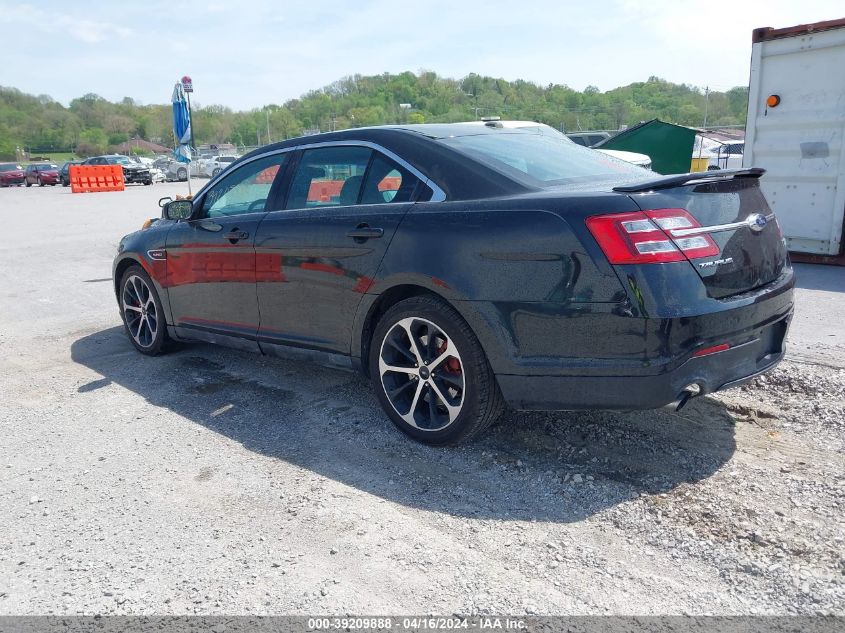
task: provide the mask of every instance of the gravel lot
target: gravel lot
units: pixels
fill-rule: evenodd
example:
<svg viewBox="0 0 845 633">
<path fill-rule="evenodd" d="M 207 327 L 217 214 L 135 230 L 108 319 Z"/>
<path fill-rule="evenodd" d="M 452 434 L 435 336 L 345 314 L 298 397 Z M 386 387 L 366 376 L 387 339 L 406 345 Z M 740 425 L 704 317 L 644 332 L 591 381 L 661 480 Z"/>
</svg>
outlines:
<svg viewBox="0 0 845 633">
<path fill-rule="evenodd" d="M 382 414 L 366 382 L 352 374 L 198 344 L 152 360 L 136 354 L 123 334 L 109 278 L 111 261 L 118 238 L 158 212 L 156 198 L 186 191 L 176 182 L 112 193 L 74 195 L 62 188 L 0 190 L 0 217 L 8 239 L 0 243 L 0 434 L 0 614 L 512 613 L 517 614 L 845 614 L 845 324 L 845 270 L 800 265 L 799 305 L 790 338 L 790 358 L 777 371 L 747 387 L 695 401 L 681 412 L 511 414 L 482 441 L 457 449 L 432 449 L 406 441 Z"/>
</svg>

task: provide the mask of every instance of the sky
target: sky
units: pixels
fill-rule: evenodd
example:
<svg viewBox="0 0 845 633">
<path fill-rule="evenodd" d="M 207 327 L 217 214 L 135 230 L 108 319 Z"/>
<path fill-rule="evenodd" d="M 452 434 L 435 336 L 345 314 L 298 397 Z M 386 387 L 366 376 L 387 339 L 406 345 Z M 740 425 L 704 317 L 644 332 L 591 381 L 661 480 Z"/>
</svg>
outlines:
<svg viewBox="0 0 845 633">
<path fill-rule="evenodd" d="M 545 85 L 556 82 L 580 90 L 592 84 L 604 91 L 657 76 L 670 81 L 721 90 L 748 83 L 752 28 L 765 26 L 780 27 L 845 17 L 843 0 L 694 1 L 673 0 L 508 1 L 489 0 L 468 3 L 431 0 L 408 2 L 377 0 L 288 2 L 281 0 L 228 0 L 36 1 L 0 0 L 0 83 L 33 94 L 46 94 L 63 103 L 90 92 L 114 101 L 128 96 L 143 104 L 168 102 L 174 82 L 186 74 L 194 78 L 194 102 L 201 105 L 219 104 L 240 110 L 282 103 L 348 75 L 427 70 L 458 79 L 472 72 L 511 80 L 522 79 Z"/>
</svg>

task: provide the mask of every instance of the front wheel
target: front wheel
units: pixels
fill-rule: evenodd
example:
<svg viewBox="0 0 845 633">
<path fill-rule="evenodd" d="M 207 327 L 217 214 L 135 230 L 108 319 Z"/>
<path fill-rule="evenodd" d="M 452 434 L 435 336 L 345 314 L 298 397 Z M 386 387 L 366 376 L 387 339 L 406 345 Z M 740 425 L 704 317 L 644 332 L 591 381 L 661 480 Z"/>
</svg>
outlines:
<svg viewBox="0 0 845 633">
<path fill-rule="evenodd" d="M 134 347 L 140 352 L 147 355 L 156 355 L 163 352 L 168 339 L 162 305 L 152 281 L 146 272 L 139 265 L 131 265 L 121 277 L 120 307 L 125 329 Z"/>
<path fill-rule="evenodd" d="M 382 406 L 394 424 L 405 433 L 418 441 L 432 445 L 456 444 L 479 435 L 499 416 L 503 408 L 502 396 L 485 355 L 475 335 L 459 314 L 449 305 L 434 297 L 422 296 L 401 301 L 388 310 L 377 325 L 370 345 L 369 367 L 376 394 Z"/>
<path fill-rule="evenodd" d="M 187 170 L 184 168 L 179 168 L 177 171 L 177 177 L 179 181 L 187 181 L 188 177 Z"/>
</svg>

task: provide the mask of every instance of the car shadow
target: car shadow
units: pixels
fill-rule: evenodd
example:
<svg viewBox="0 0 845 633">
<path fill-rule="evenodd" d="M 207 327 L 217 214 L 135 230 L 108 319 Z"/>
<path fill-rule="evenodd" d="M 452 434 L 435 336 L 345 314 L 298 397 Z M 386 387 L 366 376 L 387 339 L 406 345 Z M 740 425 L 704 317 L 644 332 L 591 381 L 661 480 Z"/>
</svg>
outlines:
<svg viewBox="0 0 845 633">
<path fill-rule="evenodd" d="M 148 402 L 223 435 L 257 453 L 290 463 L 360 490 L 406 506 L 465 517 L 563 522 L 579 521 L 643 494 L 668 492 L 681 485 L 708 478 L 729 460 L 735 451 L 735 420 L 718 400 L 705 397 L 693 402 L 681 412 L 604 412 L 510 413 L 481 440 L 455 448 L 432 448 L 407 440 L 383 415 L 367 381 L 355 374 L 201 344 L 184 346 L 170 354 L 152 358 L 137 354 L 119 326 L 76 339 L 71 350 L 73 360 L 103 376 L 79 388 L 80 397 L 96 398 L 96 390 L 116 384 L 145 398 Z"/>
</svg>

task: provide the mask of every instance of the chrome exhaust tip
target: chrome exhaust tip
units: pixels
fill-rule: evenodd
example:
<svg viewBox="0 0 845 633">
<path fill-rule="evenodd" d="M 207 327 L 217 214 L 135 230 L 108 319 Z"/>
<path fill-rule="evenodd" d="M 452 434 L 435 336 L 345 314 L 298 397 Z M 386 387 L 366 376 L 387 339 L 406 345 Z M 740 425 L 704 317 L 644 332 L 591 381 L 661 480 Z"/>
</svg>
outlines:
<svg viewBox="0 0 845 633">
<path fill-rule="evenodd" d="M 701 394 L 701 386 L 696 383 L 691 383 L 683 388 L 674 401 L 664 406 L 663 408 L 672 411 L 680 411 L 687 403 L 692 398 Z"/>
</svg>

